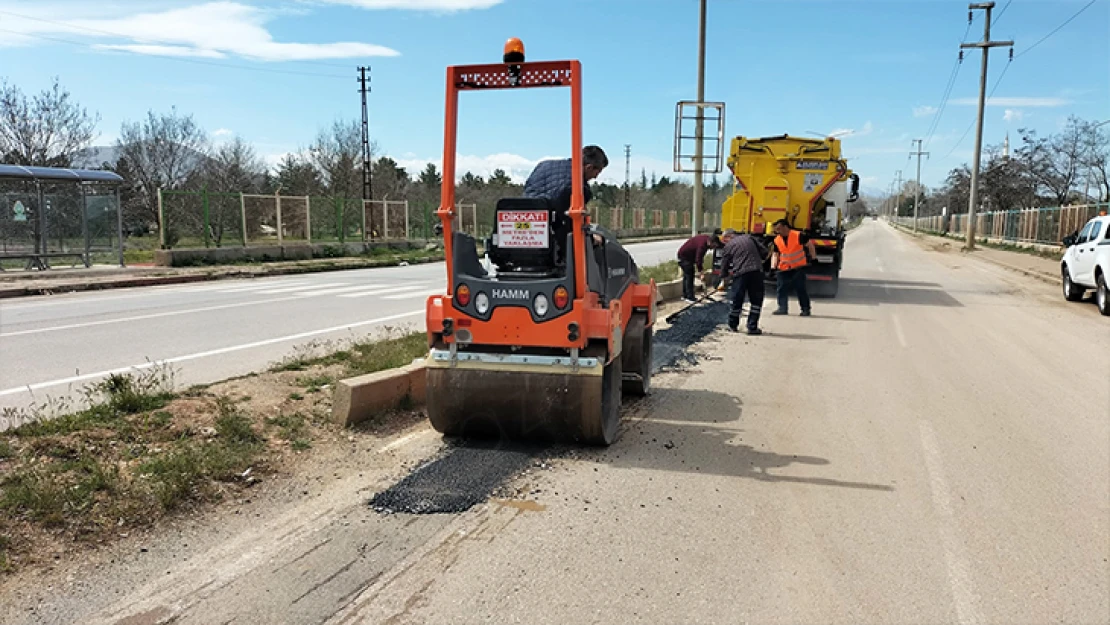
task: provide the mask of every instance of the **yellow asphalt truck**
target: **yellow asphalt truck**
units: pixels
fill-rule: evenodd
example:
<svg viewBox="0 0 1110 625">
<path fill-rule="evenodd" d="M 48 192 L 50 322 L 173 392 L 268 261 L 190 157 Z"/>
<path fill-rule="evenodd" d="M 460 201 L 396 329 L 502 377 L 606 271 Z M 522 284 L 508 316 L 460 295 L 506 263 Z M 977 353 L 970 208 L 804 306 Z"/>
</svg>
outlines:
<svg viewBox="0 0 1110 625">
<path fill-rule="evenodd" d="M 807 268 L 807 284 L 810 295 L 836 297 L 845 241 L 844 221 L 849 204 L 858 200 L 859 177 L 848 169 L 846 160 L 842 157 L 840 140 L 835 138 L 814 139 L 783 135 L 761 138 L 733 137 L 727 164 L 733 176 L 733 192 L 723 204 L 721 228 L 764 237 L 766 246 L 772 246 L 774 237 L 772 225 L 783 218 L 793 227 L 808 234 L 815 244 L 816 255 Z M 775 276 L 767 260 L 767 277 L 773 281 Z M 715 262 L 714 273 L 720 269 Z"/>
</svg>

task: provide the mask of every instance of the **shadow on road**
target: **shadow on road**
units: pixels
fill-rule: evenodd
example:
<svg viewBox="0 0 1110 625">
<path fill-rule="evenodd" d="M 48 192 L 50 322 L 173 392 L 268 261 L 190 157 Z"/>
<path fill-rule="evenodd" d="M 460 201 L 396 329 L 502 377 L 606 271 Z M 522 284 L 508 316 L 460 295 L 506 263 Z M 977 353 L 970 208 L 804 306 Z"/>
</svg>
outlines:
<svg viewBox="0 0 1110 625">
<path fill-rule="evenodd" d="M 840 291 L 835 301 L 839 303 L 871 305 L 890 304 L 949 307 L 963 307 L 963 304 L 953 297 L 936 283 L 924 282 L 890 281 L 841 278 L 840 283 Z"/>
<path fill-rule="evenodd" d="M 772 482 L 781 482 L 888 492 L 895 491 L 890 485 L 838 479 L 823 471 L 824 475 L 812 475 L 812 469 L 798 469 L 791 475 L 789 469 L 793 467 L 830 466 L 829 460 L 816 456 L 759 449 L 743 442 L 744 431 L 735 427 L 744 412 L 740 400 L 729 394 L 712 391 L 673 389 L 657 389 L 651 396 L 632 405 L 626 404 L 621 439 L 611 448 L 596 454 L 595 460 L 619 468 L 712 474 Z"/>
</svg>

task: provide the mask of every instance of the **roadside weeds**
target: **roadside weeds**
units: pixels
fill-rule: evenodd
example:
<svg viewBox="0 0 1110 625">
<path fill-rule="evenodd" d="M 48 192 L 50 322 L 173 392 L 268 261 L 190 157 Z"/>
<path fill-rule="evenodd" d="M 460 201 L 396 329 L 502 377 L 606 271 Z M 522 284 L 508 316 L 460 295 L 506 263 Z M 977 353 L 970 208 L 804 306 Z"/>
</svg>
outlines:
<svg viewBox="0 0 1110 625">
<path fill-rule="evenodd" d="M 116 374 L 83 389 L 89 407 L 71 411 L 61 402 L 53 402 L 19 414 L 8 409 L 5 416 L 21 425 L 0 434 L 0 573 L 10 573 L 45 561 L 75 545 L 86 547 L 105 544 L 130 532 L 154 526 L 162 518 L 229 499 L 260 482 L 265 476 L 293 468 L 299 456 L 324 440 L 338 438 L 340 428 L 330 422 L 331 387 L 338 379 L 407 364 L 427 351 L 425 334 L 387 331 L 387 339 L 309 344 L 267 371 L 215 384 L 174 391 L 172 370 L 161 365 L 136 374 Z M 385 424 L 384 419 L 344 435 L 366 434 Z"/>
</svg>

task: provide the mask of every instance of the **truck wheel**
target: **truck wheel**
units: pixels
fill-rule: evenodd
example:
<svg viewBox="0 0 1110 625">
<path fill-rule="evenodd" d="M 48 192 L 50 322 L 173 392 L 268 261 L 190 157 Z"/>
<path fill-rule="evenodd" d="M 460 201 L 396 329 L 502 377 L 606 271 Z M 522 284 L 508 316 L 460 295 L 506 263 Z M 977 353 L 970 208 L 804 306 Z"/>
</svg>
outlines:
<svg viewBox="0 0 1110 625">
<path fill-rule="evenodd" d="M 1062 271 L 1063 277 L 1063 291 L 1065 299 L 1072 302 L 1079 301 L 1083 298 L 1084 293 L 1084 289 L 1073 282 L 1070 276 L 1070 272 L 1066 266 L 1064 266 Z"/>
<path fill-rule="evenodd" d="M 1110 316 L 1110 293 L 1107 285 L 1106 276 L 1100 272 L 1096 279 L 1097 287 L 1096 299 L 1100 313 L 1105 316 Z"/>
</svg>

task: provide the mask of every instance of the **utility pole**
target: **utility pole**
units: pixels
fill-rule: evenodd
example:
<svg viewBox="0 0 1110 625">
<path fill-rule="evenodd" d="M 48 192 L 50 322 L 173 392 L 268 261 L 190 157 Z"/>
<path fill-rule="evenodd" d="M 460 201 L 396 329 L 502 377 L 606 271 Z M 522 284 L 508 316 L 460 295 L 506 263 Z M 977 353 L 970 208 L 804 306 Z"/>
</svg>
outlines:
<svg viewBox="0 0 1110 625">
<path fill-rule="evenodd" d="M 624 189 L 624 211 L 627 212 L 630 208 L 630 164 L 631 144 L 625 144 L 626 170 Z"/>
<path fill-rule="evenodd" d="M 897 198 L 894 209 L 894 216 L 898 218 L 903 187 L 902 170 L 898 170 L 896 173 L 897 177 L 896 186 L 896 196 Z"/>
<path fill-rule="evenodd" d="M 703 191 L 702 187 L 703 145 L 704 123 L 703 125 L 704 108 L 699 106 L 697 112 L 695 135 L 695 165 L 691 222 L 693 235 L 697 235 L 702 205 Z M 697 91 L 697 102 L 700 106 L 704 102 L 705 47 L 706 31 L 706 20 L 707 0 L 700 0 L 699 35 Z"/>
<path fill-rule="evenodd" d="M 361 134 L 362 150 L 362 193 L 364 202 L 362 208 L 364 216 L 366 209 L 365 202 L 372 199 L 372 179 L 371 171 L 372 167 L 369 134 L 367 97 L 369 89 L 368 84 L 370 80 L 368 74 L 370 68 L 363 66 L 358 68 L 361 98 L 362 116 Z M 368 232 L 363 232 L 364 240 L 372 240 L 371 232 L 374 232 L 373 212 L 371 209 L 367 226 Z"/>
<path fill-rule="evenodd" d="M 969 11 L 980 9 L 985 11 L 984 30 L 983 41 L 976 43 L 962 43 L 959 48 L 982 48 L 980 85 L 976 129 L 976 136 L 971 175 L 966 248 L 971 251 L 975 246 L 975 212 L 978 199 L 978 182 L 982 141 L 982 134 L 985 104 L 989 49 L 993 47 L 1010 46 L 1011 59 L 1013 52 L 1013 41 L 990 41 L 991 14 L 996 2 L 969 3 Z"/>
<path fill-rule="evenodd" d="M 921 152 L 922 142 L 921 138 L 913 141 L 917 143 L 917 152 L 911 152 L 911 156 L 917 155 L 917 168 L 915 192 L 914 205 L 914 214 L 913 231 L 916 232 L 917 228 L 918 211 L 919 205 L 920 188 L 921 158 L 922 154 L 928 156 L 929 152 Z"/>
</svg>

